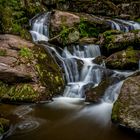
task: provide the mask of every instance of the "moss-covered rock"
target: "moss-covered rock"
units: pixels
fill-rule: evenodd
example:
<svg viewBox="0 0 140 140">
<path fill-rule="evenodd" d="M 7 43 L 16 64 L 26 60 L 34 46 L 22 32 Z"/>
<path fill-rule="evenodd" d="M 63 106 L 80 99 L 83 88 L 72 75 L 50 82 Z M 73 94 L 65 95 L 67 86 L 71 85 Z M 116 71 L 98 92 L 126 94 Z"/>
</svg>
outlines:
<svg viewBox="0 0 140 140">
<path fill-rule="evenodd" d="M 105 89 L 111 84 L 109 80 L 110 79 L 105 79 L 107 80 L 102 80 L 102 81 L 97 87 L 93 88 L 91 88 L 87 91 L 86 91 L 85 95 L 86 93 L 86 97 L 85 101 L 92 102 L 97 102 L 101 101 L 102 96 L 103 97 Z"/>
<path fill-rule="evenodd" d="M 140 53 L 140 51 L 136 50 L 134 50 L 131 48 L 129 48 L 129 49 L 118 52 L 113 54 L 107 58 L 105 62 L 108 69 L 109 68 L 113 69 L 126 70 L 134 70 L 138 69 L 139 65 Z"/>
<path fill-rule="evenodd" d="M 140 32 L 139 30 L 131 31 L 133 32 L 123 33 L 119 31 L 111 30 L 112 31 L 107 31 L 103 33 L 103 34 L 100 38 L 100 43 L 102 51 L 103 54 L 105 55 L 109 55 L 115 52 L 123 50 L 129 47 L 130 46 L 131 46 L 135 49 L 140 49 L 139 47 L 140 43 Z"/>
<path fill-rule="evenodd" d="M 50 38 L 49 42 L 53 44 L 57 44 L 64 45 L 73 43 L 78 42 L 78 40 L 85 37 L 88 38 L 97 38 L 99 35 L 99 33 L 103 33 L 106 29 L 110 29 L 110 25 L 108 24 L 104 18 L 99 17 L 87 14 L 81 13 L 73 13 L 56 10 L 55 10 L 52 12 L 50 30 L 50 34 L 51 38 Z"/>
<path fill-rule="evenodd" d="M 49 52 L 46 52 L 42 46 L 38 46 L 17 36 L 11 35 L 0 35 L 0 50 L 5 50 L 6 54 L 0 57 L 3 57 L 3 59 L 0 59 L 0 70 L 1 79 L 0 77 L 1 82 L 0 87 L 0 100 L 3 102 L 36 102 L 45 101 L 51 99 L 53 95 L 60 94 L 63 89 L 64 83 L 62 74 L 60 69 L 58 65 L 55 60 Z M 10 63 L 8 57 L 12 58 L 11 59 L 15 57 L 16 61 L 10 61 Z"/>
<path fill-rule="evenodd" d="M 28 103 L 32 103 L 39 102 L 43 100 L 48 100 L 49 96 L 49 94 L 47 98 L 47 96 L 48 92 L 46 95 L 46 91 L 47 92 L 44 86 L 43 88 L 42 86 L 38 84 L 24 83 L 19 83 L 12 85 L 1 82 L 0 83 L 0 96 L 1 102 L 10 103 L 24 103 L 24 102 Z"/>
<path fill-rule="evenodd" d="M 10 121 L 4 118 L 0 118 L 0 136 L 5 133 L 5 132 L 9 130 L 10 126 Z"/>
<path fill-rule="evenodd" d="M 140 82 L 139 84 L 140 77 L 138 74 L 137 76 L 129 77 L 129 78 L 125 80 L 124 84 L 122 86 L 121 91 L 119 97 L 115 103 L 113 108 L 112 115 L 112 121 L 122 126 L 123 127 L 133 130 L 136 132 L 140 132 L 140 107 L 139 109 L 140 103 Z"/>
</svg>

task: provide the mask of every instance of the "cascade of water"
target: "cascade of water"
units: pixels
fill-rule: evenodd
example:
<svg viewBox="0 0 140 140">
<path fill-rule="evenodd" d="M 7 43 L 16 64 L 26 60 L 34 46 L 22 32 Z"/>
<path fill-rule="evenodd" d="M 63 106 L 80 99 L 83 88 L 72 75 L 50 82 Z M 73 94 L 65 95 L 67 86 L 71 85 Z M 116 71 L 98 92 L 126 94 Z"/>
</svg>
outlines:
<svg viewBox="0 0 140 140">
<path fill-rule="evenodd" d="M 105 65 L 98 65 L 93 63 L 93 59 L 97 58 L 96 57 L 101 55 L 99 46 L 97 45 L 89 44 L 91 45 L 87 45 L 81 46 L 77 45 L 69 47 L 65 47 L 62 52 L 63 53 L 58 52 L 55 48 L 51 47 L 49 47 L 50 50 L 54 52 L 58 58 L 62 63 L 65 73 L 67 84 L 64 92 L 64 96 L 68 97 L 72 97 L 79 98 L 86 96 L 84 94 L 85 89 L 90 86 L 97 86 L 101 81 L 103 73 L 103 69 L 105 68 Z M 39 41 L 43 40 L 48 41 L 49 32 L 48 31 L 48 21 L 50 13 L 45 13 L 47 14 L 42 14 L 41 16 L 37 16 L 34 20 L 32 29 L 31 33 L 34 41 Z M 105 100 L 115 97 L 111 97 L 118 89 L 118 84 L 115 88 L 113 84 L 113 88 L 112 86 L 107 89 L 105 96 Z M 114 28 L 118 30 L 121 30 L 120 26 L 115 21 L 111 22 L 113 23 L 112 28 Z M 106 94 L 109 93 L 108 96 Z M 112 93 L 109 92 L 113 91 L 112 92 Z"/>
<path fill-rule="evenodd" d="M 30 32 L 34 41 L 39 41 L 43 40 L 44 41 L 48 41 L 49 33 L 48 29 L 49 23 L 48 24 L 49 18 L 51 13 L 49 12 L 43 14 L 42 15 L 37 17 L 38 18 L 35 18 L 33 23 L 32 30 Z"/>
<path fill-rule="evenodd" d="M 114 19 L 117 21 L 127 25 L 130 26 L 130 30 L 135 30 L 140 29 L 140 24 L 136 22 L 132 21 L 125 20 L 119 19 Z"/>
<path fill-rule="evenodd" d="M 111 23 L 111 28 L 117 30 L 121 31 L 128 32 L 132 30 L 135 30 L 140 29 L 140 24 L 136 22 L 127 20 L 117 19 L 113 19 L 115 20 L 108 20 L 109 23 Z"/>
<path fill-rule="evenodd" d="M 106 89 L 103 99 L 105 102 L 114 103 L 118 97 L 118 96 L 120 92 L 121 86 L 122 88 L 123 81 L 122 81 L 118 83 L 110 86 Z"/>
<path fill-rule="evenodd" d="M 115 30 L 119 30 L 120 32 L 121 29 L 119 24 L 112 20 L 109 20 L 109 21 L 111 24 L 111 28 Z"/>
<path fill-rule="evenodd" d="M 63 64 L 63 65 L 65 72 L 67 83 L 68 83 L 65 90 L 64 95 L 64 96 L 71 97 L 78 97 L 76 98 L 84 97 L 84 89 L 89 85 L 96 85 L 100 83 L 102 77 L 102 73 L 101 66 L 99 66 L 95 64 L 92 62 L 94 58 L 101 55 L 99 46 L 97 45 L 86 45 L 82 47 L 83 46 L 76 45 L 78 46 L 71 46 L 73 51 L 72 52 L 72 53 L 69 51 L 67 47 L 65 47 L 61 55 L 53 48 L 51 48 L 56 54 Z M 79 63 L 82 62 L 81 67 L 80 69 Z"/>
</svg>

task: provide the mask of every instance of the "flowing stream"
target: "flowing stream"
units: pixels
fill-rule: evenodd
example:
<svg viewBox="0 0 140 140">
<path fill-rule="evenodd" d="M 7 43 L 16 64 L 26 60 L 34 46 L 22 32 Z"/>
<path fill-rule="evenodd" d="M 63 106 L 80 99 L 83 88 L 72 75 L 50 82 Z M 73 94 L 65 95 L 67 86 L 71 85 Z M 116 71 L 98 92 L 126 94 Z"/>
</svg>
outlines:
<svg viewBox="0 0 140 140">
<path fill-rule="evenodd" d="M 111 27 L 112 29 L 121 31 L 128 32 L 132 30 L 136 30 L 140 29 L 140 23 L 132 21 L 119 19 L 116 19 L 112 20 L 108 20 L 108 21 L 111 25 Z"/>
<path fill-rule="evenodd" d="M 101 55 L 99 46 L 94 44 L 88 44 L 83 46 L 75 45 L 69 47 L 65 47 L 62 51 L 59 51 L 54 48 L 50 46 L 49 48 L 51 52 L 55 52 L 56 57 L 60 60 L 63 68 L 65 72 L 66 86 L 63 97 L 59 97 L 52 99 L 55 101 L 40 105 L 23 105 L 19 106 L 13 105 L 1 105 L 0 110 L 6 110 L 13 115 L 18 116 L 13 118 L 14 121 L 11 136 L 8 137 L 7 140 L 32 140 L 30 139 L 39 140 L 87 140 L 119 140 L 135 140 L 134 136 L 120 130 L 115 126 L 111 122 L 111 115 L 113 104 L 116 100 L 121 88 L 123 81 L 119 81 L 114 84 L 110 85 L 105 91 L 101 103 L 97 104 L 92 104 L 84 102 L 85 94 L 85 90 L 90 87 L 96 87 L 101 81 L 103 77 L 106 70 L 104 63 L 100 65 L 95 64 L 93 60 L 97 57 Z M 48 41 L 49 35 L 48 28 L 49 26 L 48 21 L 50 17 L 50 12 L 37 17 L 32 20 L 32 28 L 31 33 L 34 41 L 39 41 L 43 40 Z M 123 75 L 125 78 L 133 73 L 113 71 L 113 76 L 119 76 Z"/>
</svg>

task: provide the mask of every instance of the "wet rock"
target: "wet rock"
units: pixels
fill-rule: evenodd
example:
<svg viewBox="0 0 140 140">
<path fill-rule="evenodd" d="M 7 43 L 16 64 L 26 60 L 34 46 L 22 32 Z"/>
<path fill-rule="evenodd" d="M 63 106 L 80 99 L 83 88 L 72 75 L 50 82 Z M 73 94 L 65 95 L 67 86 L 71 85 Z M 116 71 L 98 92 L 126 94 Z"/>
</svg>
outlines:
<svg viewBox="0 0 140 140">
<path fill-rule="evenodd" d="M 108 57 L 105 62 L 106 63 L 106 67 L 109 68 L 113 69 L 126 70 L 134 70 L 138 69 L 138 65 L 140 57 L 140 51 L 131 49 L 126 49 L 128 50 L 122 50 L 124 51 L 117 52 Z"/>
<path fill-rule="evenodd" d="M 122 86 L 120 94 L 117 101 L 115 103 L 113 108 L 112 117 L 112 121 L 123 127 L 130 129 L 136 132 L 140 132 L 140 99 L 140 85 L 139 81 L 140 79 L 140 75 L 136 75 L 138 76 L 128 77 L 130 78 L 126 79 Z"/>
<path fill-rule="evenodd" d="M 85 100 L 89 102 L 100 102 L 102 97 L 103 97 L 104 94 L 106 89 L 108 86 L 113 84 L 119 81 L 120 79 L 120 77 L 118 76 L 113 76 L 114 72 L 113 71 L 108 69 L 100 68 L 101 72 L 102 70 L 102 75 L 101 82 L 99 84 L 94 87 L 92 87 L 86 90 L 85 95 L 86 95 L 86 99 Z"/>
<path fill-rule="evenodd" d="M 49 43 L 57 45 L 65 45 L 77 42 L 86 43 L 93 43 L 97 40 L 94 38 L 98 37 L 99 33 L 102 33 L 108 29 L 110 29 L 111 28 L 109 24 L 106 20 L 105 18 L 92 15 L 83 13 L 73 13 L 61 11 L 55 10 L 52 13 L 51 23 L 50 28 L 50 34 L 51 38 L 49 39 Z M 78 40 L 81 39 L 83 40 Z"/>
<path fill-rule="evenodd" d="M 22 39 L 18 36 L 7 34 L 3 34 L 5 35 L 0 35 L 0 48 L 3 49 L 11 49 L 12 51 L 15 50 L 20 50 L 20 49 L 28 46 L 30 48 L 34 46 L 34 44 L 29 41 Z"/>
<path fill-rule="evenodd" d="M 31 82 L 32 80 L 31 74 L 30 76 L 28 73 L 24 73 L 16 70 L 17 69 L 12 68 L 7 65 L 3 64 L 5 63 L 0 63 L 0 80 L 1 80 L 8 83 L 12 83 L 25 82 Z"/>
<path fill-rule="evenodd" d="M 100 56 L 96 57 L 93 61 L 93 63 L 99 64 L 99 65 L 103 64 L 104 66 L 106 57 L 104 56 Z"/>
<path fill-rule="evenodd" d="M 91 88 L 88 90 L 87 90 L 85 94 L 86 94 L 86 101 L 91 102 L 100 102 L 102 98 L 104 95 L 105 91 L 107 88 L 108 87 L 111 85 L 112 85 L 118 82 L 120 79 L 119 77 L 109 77 L 107 78 L 108 77 L 104 78 L 98 86 Z"/>
<path fill-rule="evenodd" d="M 51 99 L 54 94 L 59 94 L 63 88 L 64 83 L 63 78 L 61 71 L 61 70 L 56 62 L 50 53 L 41 46 L 38 46 L 17 36 L 4 34 L 6 35 L 0 35 L 0 100 L 3 102 L 10 102 L 14 103 L 21 102 L 38 102 Z"/>
<path fill-rule="evenodd" d="M 121 33 L 120 31 L 116 31 L 112 30 L 111 31 L 107 31 L 104 33 L 103 34 L 100 38 L 100 42 L 102 53 L 105 55 L 109 55 L 115 52 L 123 50 L 131 46 L 135 49 L 139 49 L 140 41 L 140 31 L 138 30 L 126 33 Z"/>
<path fill-rule="evenodd" d="M 9 56 L 5 57 L 7 56 L 3 57 L 5 56 L 0 56 L 0 63 L 3 63 L 8 65 L 12 65 L 12 64 L 17 62 L 17 59 L 13 57 Z"/>
<path fill-rule="evenodd" d="M 79 41 L 79 44 L 83 45 L 88 44 L 96 44 L 94 43 L 98 40 L 95 38 L 91 38 L 83 37 L 85 38 L 81 38 Z"/>
<path fill-rule="evenodd" d="M 74 31 L 70 33 L 69 33 L 68 37 L 68 41 L 69 43 L 73 43 L 79 40 L 80 36 L 80 33 L 78 31 Z"/>
<path fill-rule="evenodd" d="M 53 31 L 53 35 L 56 31 L 58 34 L 61 30 L 63 26 L 67 26 L 65 27 L 70 28 L 74 26 L 75 24 L 80 23 L 80 17 L 74 14 L 68 12 L 64 12 L 56 10 L 52 12 L 51 21 L 51 26 L 50 24 L 51 30 L 52 33 Z"/>
</svg>

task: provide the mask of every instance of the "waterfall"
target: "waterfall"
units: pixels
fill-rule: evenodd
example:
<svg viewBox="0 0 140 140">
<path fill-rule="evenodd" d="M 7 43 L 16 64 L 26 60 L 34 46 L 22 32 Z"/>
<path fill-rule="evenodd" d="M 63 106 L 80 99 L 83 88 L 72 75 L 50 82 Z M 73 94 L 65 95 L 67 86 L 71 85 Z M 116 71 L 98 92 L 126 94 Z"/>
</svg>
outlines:
<svg viewBox="0 0 140 140">
<path fill-rule="evenodd" d="M 55 52 L 56 56 L 60 59 L 63 65 L 63 67 L 65 71 L 65 75 L 67 83 L 64 93 L 64 96 L 69 97 L 73 97 L 78 98 L 85 97 L 84 92 L 87 86 L 92 85 L 97 85 L 100 83 L 102 76 L 102 67 L 92 62 L 96 57 L 101 55 L 99 46 L 98 45 L 90 44 L 91 45 L 80 46 L 78 45 L 74 46 L 70 46 L 72 49 L 72 54 L 68 49 L 68 47 L 65 47 L 62 53 L 63 54 L 59 54 L 57 50 L 53 48 L 50 48 L 51 50 Z M 80 65 L 82 66 L 79 66 Z"/>
<path fill-rule="evenodd" d="M 32 23 L 32 30 L 30 32 L 32 36 L 33 40 L 33 41 L 37 42 L 35 41 L 48 41 L 49 35 L 49 29 L 48 31 L 49 27 L 49 21 L 48 23 L 50 16 L 51 13 L 49 12 L 46 13 L 44 13 L 40 16 L 33 18 Z"/>
<path fill-rule="evenodd" d="M 54 52 L 56 56 L 61 62 L 65 73 L 66 85 L 65 90 L 63 95 L 66 97 L 80 98 L 84 98 L 85 96 L 85 92 L 86 88 L 98 86 L 98 85 L 101 81 L 103 76 L 103 71 L 105 70 L 105 66 L 104 62 L 100 65 L 95 64 L 93 61 L 96 57 L 101 56 L 100 47 L 97 45 L 91 44 L 87 44 L 89 45 L 81 45 L 83 46 L 77 45 L 73 45 L 65 47 L 64 48 L 63 50 L 59 51 L 56 49 L 60 47 L 57 47 L 57 48 L 45 46 L 51 51 L 49 52 Z M 34 41 L 42 41 L 40 40 L 48 41 L 49 33 L 49 24 L 50 12 L 48 12 L 34 18 L 33 17 L 32 24 L 32 28 L 31 33 Z M 104 99 L 105 103 L 106 101 L 108 102 L 109 100 L 113 102 L 116 99 L 114 99 L 118 92 L 121 87 L 119 83 L 115 85 L 111 85 L 105 92 L 105 96 Z M 123 29 L 122 28 L 121 26 L 114 21 L 112 21 L 112 28 L 119 30 Z M 138 29 L 138 24 L 134 24 L 136 29 L 136 26 Z"/>
<path fill-rule="evenodd" d="M 112 29 L 121 31 L 128 32 L 132 30 L 135 30 L 140 29 L 140 24 L 137 22 L 126 20 L 119 19 L 116 19 L 112 20 L 107 20 L 111 25 L 111 27 Z"/>
<path fill-rule="evenodd" d="M 103 99 L 104 101 L 110 103 L 114 103 L 117 99 L 120 92 L 121 86 L 122 88 L 123 81 L 121 81 L 121 82 L 114 84 L 108 87 L 105 92 Z"/>
</svg>

